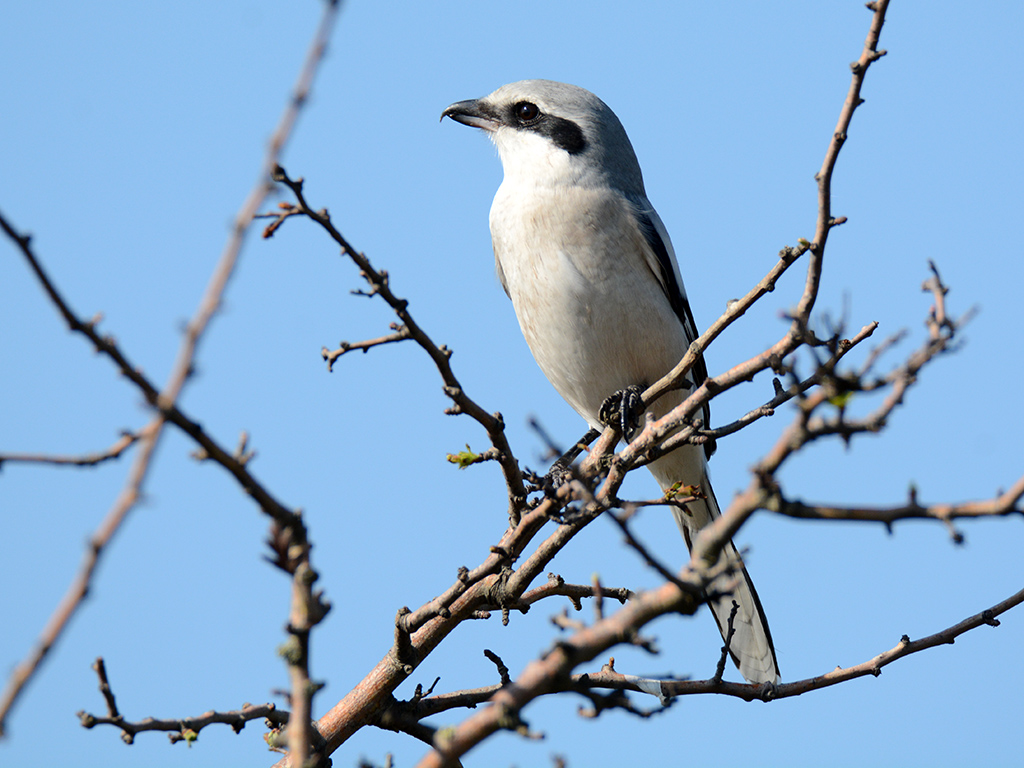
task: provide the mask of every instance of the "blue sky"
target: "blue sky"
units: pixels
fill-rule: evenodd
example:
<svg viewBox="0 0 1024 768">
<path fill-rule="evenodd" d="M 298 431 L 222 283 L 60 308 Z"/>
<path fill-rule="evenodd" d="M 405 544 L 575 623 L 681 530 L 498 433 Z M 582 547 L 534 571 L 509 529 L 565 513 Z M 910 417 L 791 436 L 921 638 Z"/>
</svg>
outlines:
<svg viewBox="0 0 1024 768">
<path fill-rule="evenodd" d="M 486 139 L 437 116 L 446 105 L 530 76 L 563 80 L 590 88 L 616 111 L 633 140 L 652 199 L 672 236 L 698 324 L 705 326 L 767 271 L 780 248 L 814 232 L 814 180 L 870 20 L 860 1 L 826 3 L 516 3 L 348 3 L 284 164 L 355 245 L 392 274 L 392 285 L 434 339 L 454 349 L 453 365 L 472 397 L 505 415 L 511 443 L 524 463 L 538 468 L 541 445 L 526 424 L 531 414 L 566 443 L 584 428 L 536 369 L 493 272 L 486 213 L 502 172 Z M 153 379 L 162 383 L 264 150 L 319 16 L 318 3 L 114 3 L 11 6 L 0 29 L 0 210 L 23 230 L 79 314 L 105 313 L 103 327 Z M 980 306 L 960 351 L 929 368 L 883 436 L 819 447 L 784 470 L 787 491 L 808 500 L 899 504 L 913 481 L 925 502 L 989 497 L 1022 470 L 1020 248 L 1021 5 L 894 1 L 881 39 L 889 54 L 871 72 L 835 177 L 833 210 L 850 221 L 831 235 L 819 308 L 858 327 L 879 320 L 878 338 L 908 327 L 906 350 L 922 340 L 929 298 L 918 290 L 932 258 L 949 284 L 952 312 Z M 334 610 L 313 639 L 313 675 L 327 682 L 317 712 L 338 700 L 388 649 L 396 608 L 419 605 L 449 586 L 459 565 L 476 565 L 503 530 L 505 506 L 497 467 L 451 468 L 444 455 L 487 439 L 470 419 L 446 417 L 439 379 L 422 351 L 404 344 L 343 358 L 328 376 L 319 348 L 383 334 L 392 318 L 381 303 L 349 295 L 361 285 L 357 272 L 311 224 L 292 220 L 270 242 L 250 237 L 225 304 L 203 345 L 183 406 L 225 445 L 247 429 L 258 452 L 253 471 L 286 502 L 304 509 L 316 543 L 314 558 Z M 205 730 L 191 751 L 148 733 L 127 748 L 113 730 L 83 731 L 73 713 L 104 708 L 89 664 L 102 654 L 126 718 L 182 716 L 269 700 L 287 677 L 275 653 L 286 617 L 288 584 L 261 560 L 265 521 L 222 471 L 188 458 L 193 446 L 172 431 L 163 441 L 145 495 L 101 566 L 91 597 L 10 720 L 0 762 L 90 766 L 270 764 L 258 727 Z M 1024 613 L 1018 611 L 955 642 L 888 667 L 881 676 L 769 705 L 713 697 L 681 699 L 668 713 L 643 724 L 619 714 L 583 721 L 572 698 L 541 701 L 524 712 L 542 742 L 502 735 L 467 758 L 466 766 L 546 765 L 563 753 L 571 764 L 962 765 L 984 752 L 990 766 L 1017 764 Z M 764 513 L 738 537 L 771 620 L 784 679 L 794 680 L 863 661 L 909 636 L 932 634 L 1020 589 L 1019 519 L 963 524 L 967 544 L 955 548 L 941 526 L 906 522 L 887 535 L 881 527 L 785 521 Z M 138 394 L 62 324 L 15 250 L 0 243 L 0 451 L 88 452 L 149 418 Z M 84 543 L 124 485 L 125 461 L 87 472 L 7 465 L 0 474 L 0 519 L 3 523 L 0 662 L 5 672 L 28 650 L 79 565 Z M 514 675 L 557 635 L 545 618 L 562 608 L 551 603 L 503 628 L 494 620 L 464 627 L 419 669 L 399 695 L 440 675 L 445 691 L 491 683 L 496 676 L 482 649 L 500 654 Z M 720 642 L 709 614 L 652 624 L 663 654 L 653 658 L 619 648 L 617 668 L 639 674 L 711 675 Z M 641 587 L 657 581 L 599 520 L 553 563 L 566 580 Z M 803 281 L 796 267 L 771 296 L 711 347 L 708 368 L 718 372 L 777 338 Z M 718 497 L 726 501 L 793 414 L 787 410 L 722 443 L 712 465 Z M 335 754 L 335 766 L 395 753 L 397 765 L 411 765 L 425 749 L 406 737 L 365 729 Z M 667 515 L 644 514 L 640 531 L 669 563 L 686 556 Z M 721 424 L 771 396 L 769 379 L 716 400 L 715 421 Z M 629 487 L 636 498 L 654 494 L 654 481 L 638 475 Z"/>
</svg>

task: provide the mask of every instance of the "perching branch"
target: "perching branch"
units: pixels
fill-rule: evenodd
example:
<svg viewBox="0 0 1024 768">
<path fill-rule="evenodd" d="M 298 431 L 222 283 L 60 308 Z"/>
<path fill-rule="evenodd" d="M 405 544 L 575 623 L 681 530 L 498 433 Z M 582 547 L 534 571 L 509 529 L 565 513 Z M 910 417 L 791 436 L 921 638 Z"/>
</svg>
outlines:
<svg viewBox="0 0 1024 768">
<path fill-rule="evenodd" d="M 652 436 L 655 440 L 664 436 L 691 417 L 715 394 L 750 378 L 756 373 L 780 361 L 808 340 L 810 314 L 816 301 L 828 234 L 832 228 L 847 221 L 845 217 L 835 218 L 831 212 L 831 180 L 840 151 L 846 140 L 854 112 L 863 101 L 860 94 L 869 65 L 886 54 L 877 47 L 889 0 L 868 3 L 868 8 L 873 11 L 871 26 L 860 57 L 852 66 L 851 84 L 820 170 L 815 178 L 818 184 L 818 213 L 813 242 L 799 240 L 799 248 L 782 248 L 779 261 L 760 282 L 741 299 L 732 303 L 726 312 L 696 340 L 676 367 L 643 394 L 643 409 L 667 392 L 678 388 L 696 361 L 712 341 L 766 293 L 773 290 L 776 282 L 792 263 L 805 253 L 810 252 L 804 291 L 792 318 L 792 325 L 787 335 L 762 355 L 750 361 L 740 371 L 732 370 L 742 378 L 730 376 L 724 381 L 718 378 L 710 388 L 697 381 L 698 387 L 684 402 L 663 418 Z"/>
<path fill-rule="evenodd" d="M 683 402 L 659 419 L 648 423 L 629 445 L 616 455 L 598 496 L 602 499 L 611 499 L 627 473 L 639 462 L 649 461 L 665 438 L 686 427 L 711 398 L 754 377 L 760 371 L 781 366 L 784 359 L 803 346 L 820 346 L 828 343 L 818 340 L 810 328 L 809 317 L 816 300 L 828 231 L 842 221 L 831 215 L 831 182 L 832 174 L 856 107 L 862 102 L 859 95 L 868 66 L 885 53 L 877 51 L 877 44 L 889 0 L 868 5 L 873 12 L 871 27 L 860 58 L 852 67 L 853 73 L 851 85 L 817 179 L 818 185 L 818 215 L 814 243 L 801 240 L 797 249 L 785 248 L 780 254 L 780 261 L 766 277 L 742 299 L 732 303 L 728 309 L 690 348 L 678 365 L 643 395 L 644 408 L 657 397 L 677 387 L 710 342 L 771 288 L 789 265 L 806 252 L 811 253 L 804 290 L 787 332 L 780 340 L 763 352 L 719 375 L 699 383 Z M 593 449 L 583 468 L 589 473 L 605 456 Z M 615 430 L 608 428 L 602 438 L 607 449 L 613 445 Z M 714 550 L 703 554 L 714 560 Z"/>
<path fill-rule="evenodd" d="M 758 509 L 802 518 L 874 521 L 889 525 L 900 519 L 923 518 L 951 525 L 956 518 L 1020 514 L 1024 477 L 993 500 L 921 506 L 914 491 L 905 504 L 874 508 L 804 503 L 786 496 L 776 475 L 787 459 L 816 441 L 881 431 L 922 370 L 949 349 L 965 319 L 947 316 L 945 287 L 935 266 L 924 288 L 934 295 L 926 342 L 891 371 L 875 374 L 878 358 L 896 342 L 891 339 L 869 352 L 857 371 L 846 371 L 848 354 L 873 334 L 877 324 L 869 323 L 848 340 L 839 331 L 819 339 L 809 320 L 818 295 L 828 233 L 846 220 L 831 214 L 831 178 L 870 64 L 885 54 L 877 45 L 888 2 L 868 3 L 875 16 L 817 180 L 818 216 L 814 238 L 784 249 L 770 271 L 695 341 L 674 370 L 644 393 L 643 408 L 679 386 L 708 345 L 768 292 L 795 261 L 809 253 L 804 287 L 785 335 L 763 353 L 693 387 L 693 392 L 662 418 L 650 421 L 630 444 L 615 454 L 621 435 L 607 428 L 581 464 L 572 463 L 597 435 L 588 435 L 556 464 L 559 480 L 529 488 L 507 441 L 500 413 L 489 414 L 464 392 L 450 365 L 451 350 L 435 344 L 408 312 L 408 301 L 393 294 L 388 272 L 377 269 L 336 230 L 326 211 L 312 211 L 304 197 L 302 179 L 292 181 L 278 164 L 282 144 L 307 97 L 311 78 L 321 60 L 337 4 L 330 2 L 286 114 L 268 150 L 267 167 L 297 198 L 270 215 L 254 213 L 271 184 L 263 177 L 237 217 L 232 238 L 187 332 L 173 374 L 163 389 L 150 382 L 113 341 L 73 313 L 39 266 L 28 242 L 0 217 L 4 230 L 17 243 L 71 329 L 83 334 L 137 386 L 156 414 L 151 424 L 105 452 L 80 457 L 0 455 L 0 460 L 89 466 L 117 457 L 135 442 L 141 443 L 124 493 L 91 543 L 79 577 L 44 632 L 39 654 L 19 687 L 32 675 L 88 589 L 99 556 L 142 490 L 150 459 L 165 422 L 177 426 L 198 444 L 198 457 L 220 463 L 273 520 L 269 541 L 275 564 L 293 577 L 287 640 L 283 648 L 291 677 L 291 717 L 287 731 L 280 729 L 289 715 L 268 705 L 177 720 L 125 721 L 118 709 L 101 659 L 96 667 L 109 714 L 102 717 L 79 713 L 84 727 L 113 724 L 127 742 L 143 730 L 168 730 L 172 741 L 193 741 L 204 726 L 221 721 L 240 731 L 246 721 L 265 716 L 273 730 L 268 743 L 289 753 L 278 765 L 305 766 L 321 763 L 357 730 L 367 725 L 407 734 L 435 748 L 422 765 L 459 765 L 458 757 L 500 729 L 535 738 L 522 710 L 539 696 L 573 691 L 589 701 L 588 718 L 616 708 L 644 718 L 665 711 L 675 696 L 712 693 L 765 701 L 798 695 L 872 673 L 900 658 L 946 642 L 982 624 L 999 625 L 995 617 L 1024 601 L 1024 591 L 936 635 L 902 643 L 862 664 L 790 684 L 755 686 L 723 680 L 731 631 L 716 671 L 708 680 L 642 678 L 616 672 L 613 659 L 598 672 L 579 674 L 576 669 L 621 643 L 653 650 L 653 641 L 639 633 L 651 620 L 668 613 L 691 614 L 708 599 L 706 584 L 737 564 L 713 555 Z M 251 218 L 271 218 L 265 238 L 296 216 L 307 216 L 319 224 L 357 265 L 370 288 L 359 294 L 381 297 L 399 317 L 387 335 L 322 350 L 329 369 L 345 353 L 413 339 L 434 361 L 453 406 L 448 413 L 469 413 L 487 432 L 492 445 L 478 454 L 469 449 L 448 458 L 463 468 L 487 461 L 498 461 L 505 477 L 511 526 L 473 569 L 463 567 L 445 592 L 415 609 L 398 609 L 392 647 L 371 672 L 312 727 L 312 696 L 318 687 L 309 676 L 309 633 L 330 608 L 314 585 L 318 576 L 309 559 L 310 541 L 300 514 L 278 501 L 250 474 L 246 436 L 234 452 L 225 449 L 179 408 L 178 399 L 192 369 L 198 344 L 219 306 Z M 629 527 L 634 509 L 655 504 L 680 505 L 700 494 L 700 488 L 680 489 L 680 498 L 625 503 L 617 496 L 625 475 L 675 448 L 731 435 L 792 401 L 799 409 L 791 427 L 755 468 L 750 486 L 694 543 L 691 562 L 679 573 L 659 562 Z M 556 622 L 565 632 L 550 650 L 514 677 L 497 655 L 486 652 L 498 671 L 498 684 L 434 695 L 418 686 L 410 701 L 396 701 L 394 691 L 464 621 L 483 619 L 500 610 L 504 622 L 546 598 L 563 598 L 579 613 L 583 598 L 593 598 L 593 617 L 566 614 Z M 591 521 L 610 514 L 631 547 L 666 580 L 660 588 L 638 595 L 625 588 L 572 584 L 550 573 L 546 584 L 534 585 L 558 553 Z M 773 397 L 729 424 L 712 430 L 696 417 L 711 399 L 769 369 L 775 373 Z M 422 720 L 458 708 L 477 708 L 462 724 L 442 731 Z M 851 418 L 844 407 L 849 397 L 875 394 L 884 401 L 864 418 Z M 656 695 L 661 705 L 648 710 L 634 706 L 626 690 Z M 797 376 L 797 357 L 807 354 L 814 361 L 811 375 Z M 0 700 L 0 729 L 12 700 Z"/>
</svg>

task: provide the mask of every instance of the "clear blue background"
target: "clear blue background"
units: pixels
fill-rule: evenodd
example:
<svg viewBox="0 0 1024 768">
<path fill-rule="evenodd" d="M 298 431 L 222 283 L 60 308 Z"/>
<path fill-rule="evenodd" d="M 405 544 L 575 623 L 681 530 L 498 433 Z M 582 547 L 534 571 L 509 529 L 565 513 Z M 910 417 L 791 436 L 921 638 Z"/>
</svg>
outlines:
<svg viewBox="0 0 1024 768">
<path fill-rule="evenodd" d="M 577 438 L 584 427 L 537 371 L 493 273 L 486 212 L 502 171 L 486 139 L 437 116 L 446 105 L 530 76 L 587 86 L 614 108 L 632 137 L 652 199 L 671 232 L 699 325 L 705 326 L 767 271 L 782 246 L 812 235 L 816 209 L 814 181 L 871 19 L 859 1 L 826 3 L 349 3 L 284 163 L 355 245 L 392 274 L 393 286 L 436 341 L 454 348 L 453 366 L 472 397 L 505 415 L 512 444 L 523 462 L 540 468 L 541 445 L 525 423 L 534 414 L 562 442 Z M 80 315 L 104 312 L 103 328 L 161 385 L 259 162 L 320 13 L 319 3 L 70 3 L 9 5 L 0 34 L 0 210 L 34 238 L 36 250 Z M 851 332 L 877 319 L 879 340 L 906 326 L 916 346 L 930 301 L 919 289 L 933 258 L 949 285 L 952 312 L 981 306 L 960 351 L 929 368 L 883 436 L 817 447 L 782 474 L 788 493 L 810 500 L 897 504 L 914 481 L 924 502 L 990 497 L 1022 470 L 1020 192 L 1024 7 L 1017 3 L 896 2 L 882 35 L 890 54 L 871 70 L 834 182 L 834 211 L 850 219 L 829 241 L 820 312 L 847 316 Z M 313 639 L 313 674 L 327 682 L 317 712 L 339 700 L 389 648 L 396 608 L 424 603 L 452 583 L 458 565 L 477 565 L 505 527 L 504 489 L 495 465 L 457 471 L 443 457 L 487 439 L 470 419 L 446 417 L 439 379 L 423 352 L 408 343 L 343 358 L 328 376 L 319 348 L 383 334 L 393 318 L 382 303 L 348 294 L 362 285 L 356 271 L 311 223 L 293 220 L 269 243 L 251 237 L 224 306 L 202 347 L 182 405 L 226 446 L 247 429 L 259 454 L 251 468 L 282 499 L 305 510 L 324 587 L 335 608 Z M 104 710 L 89 663 L 103 654 L 123 713 L 129 718 L 185 716 L 269 700 L 287 679 L 276 653 L 287 611 L 288 582 L 261 560 L 266 521 L 221 469 L 188 458 L 193 446 L 172 430 L 163 441 L 144 498 L 114 542 L 86 604 L 11 718 L 0 764 L 97 766 L 264 765 L 273 762 L 254 723 L 237 737 L 224 727 L 205 730 L 192 750 L 147 733 L 127 748 L 113 729 L 83 730 L 73 713 Z M 567 696 L 533 704 L 524 714 L 544 742 L 502 734 L 466 758 L 466 766 L 550 765 L 550 755 L 565 754 L 571 765 L 687 764 L 809 766 L 1019 764 L 1024 611 L 942 647 L 898 662 L 880 676 L 768 705 L 719 697 L 687 698 L 648 723 L 615 713 L 585 721 Z M 1019 518 L 962 524 L 968 542 L 955 548 L 941 525 L 905 522 L 889 535 L 879 526 L 798 522 L 760 515 L 738 537 L 771 619 L 784 677 L 790 681 L 863 661 L 909 636 L 922 637 L 980 611 L 1022 587 Z M 0 451 L 96 451 L 150 418 L 138 394 L 64 326 L 13 247 L 0 244 Z M 0 475 L 1 663 L 5 672 L 25 655 L 78 567 L 85 542 L 123 486 L 128 460 L 90 471 L 6 465 Z M 441 676 L 441 691 L 490 683 L 497 677 L 482 648 L 499 653 L 515 675 L 555 638 L 553 601 L 502 628 L 496 619 L 463 626 L 398 693 Z M 620 671 L 710 676 L 721 644 L 708 614 L 655 622 L 661 656 L 616 649 Z M 598 520 L 553 565 L 567 580 L 637 587 L 656 583 L 607 523 Z M 761 305 L 710 349 L 709 367 L 718 372 L 776 339 L 803 284 L 798 266 Z M 747 485 L 747 471 L 793 416 L 789 408 L 721 444 L 712 466 L 720 499 Z M 339 767 L 395 752 L 397 766 L 410 766 L 426 749 L 412 739 L 367 728 L 333 756 Z M 667 514 L 650 510 L 638 529 L 671 564 L 686 556 Z M 771 396 L 765 377 L 715 402 L 715 421 L 721 424 Z M 639 472 L 628 494 L 650 497 L 655 484 Z"/>
</svg>

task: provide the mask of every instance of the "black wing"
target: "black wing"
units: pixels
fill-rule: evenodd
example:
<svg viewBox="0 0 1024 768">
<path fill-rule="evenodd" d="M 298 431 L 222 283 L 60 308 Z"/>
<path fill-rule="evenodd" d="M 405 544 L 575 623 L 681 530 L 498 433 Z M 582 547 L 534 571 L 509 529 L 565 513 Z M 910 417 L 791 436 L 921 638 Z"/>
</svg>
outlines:
<svg viewBox="0 0 1024 768">
<path fill-rule="evenodd" d="M 681 285 L 674 259 L 667 241 L 667 233 L 663 233 L 664 227 L 659 220 L 652 219 L 653 210 L 638 208 L 636 214 L 639 225 L 656 258 L 659 271 L 656 275 L 665 291 L 671 306 L 684 328 L 688 339 L 692 342 L 699 336 L 689 303 Z M 706 362 L 701 354 L 697 359 L 691 369 L 691 376 L 696 386 L 700 386 L 708 377 Z M 710 429 L 710 406 L 706 402 L 703 408 L 703 429 Z M 716 447 L 714 441 L 710 440 L 704 444 L 706 456 L 710 458 Z"/>
</svg>

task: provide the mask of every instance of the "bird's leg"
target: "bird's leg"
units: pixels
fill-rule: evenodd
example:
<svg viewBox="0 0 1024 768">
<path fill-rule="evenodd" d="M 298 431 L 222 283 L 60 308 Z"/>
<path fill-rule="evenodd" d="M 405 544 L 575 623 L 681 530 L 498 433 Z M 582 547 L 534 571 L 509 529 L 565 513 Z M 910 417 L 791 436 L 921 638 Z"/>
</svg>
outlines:
<svg viewBox="0 0 1024 768">
<path fill-rule="evenodd" d="M 573 477 L 572 464 L 576 459 L 600 434 L 597 430 L 592 428 L 567 451 L 556 459 L 543 479 L 541 485 L 556 490 Z"/>
<path fill-rule="evenodd" d="M 541 486 L 546 492 L 551 491 L 552 492 L 556 491 L 563 485 L 571 481 L 573 477 L 573 473 L 571 467 L 571 463 L 563 463 L 560 459 L 553 463 L 549 470 L 541 480 Z"/>
<path fill-rule="evenodd" d="M 599 410 L 599 417 L 603 423 L 620 427 L 623 437 L 628 441 L 633 435 L 640 422 L 642 413 L 637 411 L 642 401 L 642 394 L 645 389 L 644 385 L 634 384 L 614 393 L 604 400 Z"/>
</svg>

